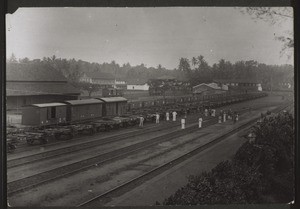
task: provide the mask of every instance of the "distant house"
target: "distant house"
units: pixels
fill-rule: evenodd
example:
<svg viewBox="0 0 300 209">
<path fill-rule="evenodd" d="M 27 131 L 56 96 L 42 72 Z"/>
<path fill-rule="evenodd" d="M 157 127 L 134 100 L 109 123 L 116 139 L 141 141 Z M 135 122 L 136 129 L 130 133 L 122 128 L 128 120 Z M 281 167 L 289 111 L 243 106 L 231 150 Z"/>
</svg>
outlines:
<svg viewBox="0 0 300 209">
<path fill-rule="evenodd" d="M 207 84 L 206 83 L 202 83 L 198 85 L 197 85 L 192 88 L 193 90 L 193 94 L 200 94 L 205 95 L 214 94 L 223 93 L 223 92 L 228 90 L 228 86 L 224 85 L 219 86 L 219 85 L 215 83 L 211 83 Z"/>
<path fill-rule="evenodd" d="M 115 84 L 115 88 L 117 89 L 126 90 L 127 88 L 127 83 L 124 81 L 116 80 Z"/>
<path fill-rule="evenodd" d="M 260 82 L 255 79 L 249 79 L 217 79 L 213 81 L 219 85 L 227 85 L 229 91 L 241 91 L 247 93 L 247 92 L 256 91 L 262 91 L 262 87 Z"/>
<path fill-rule="evenodd" d="M 6 66 L 6 100 L 7 110 L 11 110 L 18 109 L 26 105 L 41 103 L 45 103 L 66 100 L 70 100 L 77 99 L 80 94 L 80 91 L 66 81 L 68 80 L 62 75 L 62 73 L 53 68 L 49 66 L 45 66 L 33 64 L 8 63 Z"/>
<path fill-rule="evenodd" d="M 137 79 L 138 80 L 131 80 L 127 82 L 127 90 L 138 90 L 147 91 L 149 90 L 149 86 L 145 80 L 141 80 Z"/>
<path fill-rule="evenodd" d="M 105 87 L 109 88 L 114 86 L 115 84 L 115 78 L 112 74 L 100 72 L 99 71 L 97 72 L 87 72 L 83 74 L 79 81 L 84 82 L 90 83 L 93 84 L 98 84 L 104 87 Z"/>
</svg>

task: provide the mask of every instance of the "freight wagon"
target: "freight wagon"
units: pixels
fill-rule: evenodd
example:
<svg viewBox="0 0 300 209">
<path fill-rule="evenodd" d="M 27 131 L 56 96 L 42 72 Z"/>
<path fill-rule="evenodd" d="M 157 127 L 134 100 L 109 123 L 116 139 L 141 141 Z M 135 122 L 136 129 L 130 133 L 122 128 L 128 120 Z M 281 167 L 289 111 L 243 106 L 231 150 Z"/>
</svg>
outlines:
<svg viewBox="0 0 300 209">
<path fill-rule="evenodd" d="M 25 106 L 22 112 L 22 124 L 25 125 L 37 126 L 44 125 L 49 125 L 54 124 L 65 123 L 66 121 L 67 105 L 63 103 L 57 103 L 34 104 L 26 106 Z"/>
<path fill-rule="evenodd" d="M 96 118 L 99 118 L 103 116 L 102 111 L 104 102 L 98 99 L 85 99 L 83 100 L 72 100 L 66 101 L 63 103 L 67 104 L 67 110 L 66 114 L 67 118 L 67 122 L 75 122 L 88 120 Z"/>
</svg>

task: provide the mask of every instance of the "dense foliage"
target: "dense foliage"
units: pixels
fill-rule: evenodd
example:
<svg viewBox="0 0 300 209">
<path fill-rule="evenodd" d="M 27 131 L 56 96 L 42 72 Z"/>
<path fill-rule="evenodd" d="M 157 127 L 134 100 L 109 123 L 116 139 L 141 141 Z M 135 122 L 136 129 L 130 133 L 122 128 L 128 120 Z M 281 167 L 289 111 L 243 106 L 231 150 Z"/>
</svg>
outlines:
<svg viewBox="0 0 300 209">
<path fill-rule="evenodd" d="M 288 113 L 281 113 L 277 115 L 272 115 L 265 118 L 260 125 L 255 127 L 253 132 L 256 137 L 253 142 L 246 142 L 236 153 L 232 161 L 225 161 L 218 164 L 212 171 L 203 173 L 198 176 L 191 176 L 187 185 L 178 190 L 175 194 L 166 199 L 163 204 L 168 205 L 188 205 L 211 204 L 244 203 L 284 203 L 293 200 L 294 190 L 294 120 L 292 115 Z"/>
<path fill-rule="evenodd" d="M 42 67 L 48 66 L 56 69 L 62 72 L 69 81 L 76 82 L 81 77 L 84 72 L 94 72 L 96 71 L 113 74 L 117 80 L 123 80 L 129 82 L 141 81 L 146 82 L 152 79 L 156 79 L 162 77 L 172 77 L 182 82 L 186 82 L 193 86 L 198 84 L 211 82 L 215 79 L 254 79 L 262 83 L 263 90 L 275 90 L 281 88 L 278 83 L 289 83 L 293 86 L 294 74 L 294 68 L 290 65 L 275 66 L 262 64 L 252 60 L 248 61 L 240 61 L 233 64 L 230 62 L 223 59 L 211 66 L 206 62 L 203 56 L 194 57 L 190 60 L 186 58 L 181 58 L 177 69 L 169 70 L 159 65 L 156 68 L 152 67 L 147 67 L 143 64 L 136 66 L 132 66 L 128 63 L 121 66 L 114 61 L 110 63 L 91 63 L 80 60 L 70 59 L 68 60 L 55 57 L 31 60 L 27 58 L 17 60 L 13 54 L 7 61 L 38 65 Z"/>
</svg>

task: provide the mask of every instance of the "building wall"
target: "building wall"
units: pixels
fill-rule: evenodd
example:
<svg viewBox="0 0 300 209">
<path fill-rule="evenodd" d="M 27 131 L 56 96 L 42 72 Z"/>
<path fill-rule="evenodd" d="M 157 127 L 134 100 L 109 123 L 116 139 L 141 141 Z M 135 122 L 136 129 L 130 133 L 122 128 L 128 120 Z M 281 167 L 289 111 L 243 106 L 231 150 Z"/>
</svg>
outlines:
<svg viewBox="0 0 300 209">
<path fill-rule="evenodd" d="M 78 99 L 78 96 L 64 95 L 35 95 L 31 96 L 7 96 L 6 101 L 6 106 L 7 110 L 13 110 L 22 109 L 23 106 L 32 104 L 47 103 L 61 101 L 67 100 L 71 100 Z"/>
</svg>

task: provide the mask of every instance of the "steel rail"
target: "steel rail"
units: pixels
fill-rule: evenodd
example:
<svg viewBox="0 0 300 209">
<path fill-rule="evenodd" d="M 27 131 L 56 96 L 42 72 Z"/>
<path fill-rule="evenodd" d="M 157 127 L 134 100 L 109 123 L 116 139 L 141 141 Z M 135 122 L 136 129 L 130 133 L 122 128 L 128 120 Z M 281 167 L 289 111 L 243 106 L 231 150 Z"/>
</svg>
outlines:
<svg viewBox="0 0 300 209">
<path fill-rule="evenodd" d="M 236 128 L 235 128 L 211 141 L 203 145 L 201 145 L 190 151 L 176 158 L 157 167 L 143 174 L 124 183 L 109 190 L 90 199 L 77 205 L 76 207 L 80 207 L 83 206 L 87 207 L 96 206 L 102 206 L 100 205 L 92 205 L 96 202 L 101 202 L 101 204 L 105 203 L 114 196 L 117 196 L 124 193 L 128 191 L 128 187 L 134 188 L 146 181 L 173 167 L 199 153 L 209 148 L 225 139 L 234 134 L 250 126 L 255 122 L 256 122 L 259 117 L 257 117 L 243 124 Z M 285 108 L 291 104 L 281 106 L 270 112 L 279 112 L 285 109 Z"/>
</svg>

